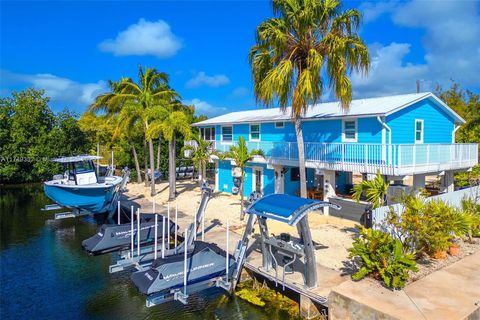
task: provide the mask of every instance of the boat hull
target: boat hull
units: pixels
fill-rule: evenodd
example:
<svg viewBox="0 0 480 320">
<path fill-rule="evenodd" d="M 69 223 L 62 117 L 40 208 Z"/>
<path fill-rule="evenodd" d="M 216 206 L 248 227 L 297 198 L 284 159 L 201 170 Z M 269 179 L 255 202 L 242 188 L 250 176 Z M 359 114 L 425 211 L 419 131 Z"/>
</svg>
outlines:
<svg viewBox="0 0 480 320">
<path fill-rule="evenodd" d="M 94 214 L 111 211 L 113 205 L 114 196 L 117 191 L 116 185 L 111 185 L 87 187 L 83 186 L 79 187 L 57 184 L 52 184 L 44 183 L 44 193 L 54 202 L 64 207 L 74 208 L 87 211 Z"/>
</svg>

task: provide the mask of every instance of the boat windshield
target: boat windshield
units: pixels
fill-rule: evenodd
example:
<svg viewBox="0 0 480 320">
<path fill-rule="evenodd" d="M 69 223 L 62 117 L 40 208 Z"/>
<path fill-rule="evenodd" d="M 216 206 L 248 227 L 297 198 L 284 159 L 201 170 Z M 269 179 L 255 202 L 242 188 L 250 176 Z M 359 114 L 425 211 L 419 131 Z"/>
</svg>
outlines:
<svg viewBox="0 0 480 320">
<path fill-rule="evenodd" d="M 76 174 L 86 173 L 95 171 L 92 161 L 82 161 L 78 162 L 75 162 L 74 166 L 75 168 Z"/>
</svg>

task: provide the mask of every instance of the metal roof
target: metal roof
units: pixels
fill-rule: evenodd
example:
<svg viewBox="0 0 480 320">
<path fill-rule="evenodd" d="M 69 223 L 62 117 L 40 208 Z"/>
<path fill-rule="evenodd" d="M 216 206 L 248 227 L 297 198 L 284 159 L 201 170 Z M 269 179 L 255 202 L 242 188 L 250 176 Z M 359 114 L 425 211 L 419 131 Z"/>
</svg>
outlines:
<svg viewBox="0 0 480 320">
<path fill-rule="evenodd" d="M 247 214 L 252 214 L 286 223 L 289 225 L 294 226 L 309 212 L 322 207 L 331 207 L 338 210 L 342 207 L 332 203 L 310 199 L 302 198 L 285 194 L 271 194 L 257 200 L 247 209 Z"/>
<path fill-rule="evenodd" d="M 52 159 L 53 162 L 66 163 L 79 162 L 84 161 L 97 160 L 103 158 L 99 156 L 85 155 L 80 155 L 78 156 L 63 157 Z"/>
<path fill-rule="evenodd" d="M 424 99 L 430 98 L 438 106 L 444 109 L 454 118 L 457 123 L 464 123 L 465 121 L 456 113 L 431 92 L 424 92 L 422 93 L 407 94 L 373 98 L 352 100 L 348 112 L 342 110 L 339 102 L 333 102 L 321 103 L 311 106 L 308 110 L 306 114 L 302 119 L 312 120 L 317 119 L 326 119 L 348 117 L 377 116 L 386 116 L 399 111 L 411 105 Z M 268 108 L 236 112 L 229 113 L 193 124 L 194 126 L 198 126 L 222 124 L 243 123 L 271 122 L 280 121 L 290 121 L 290 116 L 291 108 L 287 107 L 284 113 L 280 108 Z"/>
</svg>

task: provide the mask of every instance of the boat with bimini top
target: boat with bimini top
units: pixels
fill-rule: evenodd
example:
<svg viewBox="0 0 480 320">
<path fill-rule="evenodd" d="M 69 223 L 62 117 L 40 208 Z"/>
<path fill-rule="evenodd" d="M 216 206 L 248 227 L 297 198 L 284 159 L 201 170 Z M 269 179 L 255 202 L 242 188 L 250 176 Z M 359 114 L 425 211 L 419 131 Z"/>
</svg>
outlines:
<svg viewBox="0 0 480 320">
<path fill-rule="evenodd" d="M 59 207 L 65 207 L 73 210 L 77 213 L 87 213 L 94 214 L 107 212 L 111 214 L 116 210 L 118 193 L 122 185 L 124 186 L 128 179 L 129 172 L 126 169 L 122 177 L 110 175 L 102 177 L 97 174 L 93 161 L 102 158 L 97 156 L 83 155 L 78 156 L 58 158 L 51 160 L 64 165 L 64 173 L 55 175 L 53 179 L 44 183 L 44 193 Z"/>
</svg>

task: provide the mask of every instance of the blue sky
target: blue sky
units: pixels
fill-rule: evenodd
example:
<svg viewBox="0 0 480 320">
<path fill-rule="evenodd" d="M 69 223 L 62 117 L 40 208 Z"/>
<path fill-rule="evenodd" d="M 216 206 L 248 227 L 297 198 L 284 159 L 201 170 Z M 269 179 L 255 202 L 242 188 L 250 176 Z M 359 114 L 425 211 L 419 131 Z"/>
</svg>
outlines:
<svg viewBox="0 0 480 320">
<path fill-rule="evenodd" d="M 11 91 L 31 87 L 43 88 L 52 99 L 51 104 L 55 111 L 67 107 L 81 113 L 96 95 L 106 90 L 106 80 L 117 80 L 123 76 L 136 77 L 138 65 L 154 67 L 170 74 L 171 84 L 180 94 L 185 102 L 196 105 L 198 112 L 211 116 L 231 111 L 264 107 L 255 104 L 252 89 L 248 52 L 254 41 L 254 30 L 259 23 L 272 15 L 270 1 L 224 1 L 130 2 L 58 1 L 50 2 L 2 1 L 0 13 L 1 40 L 0 53 L 0 91 L 2 96 L 9 96 Z M 480 85 L 480 6 L 478 1 L 412 1 L 361 2 L 357 1 L 344 2 L 344 7 L 356 7 L 364 13 L 361 35 L 370 48 L 372 66 L 368 77 L 352 74 L 354 93 L 356 98 L 415 92 L 415 79 L 420 79 L 423 91 L 434 89 L 437 83 L 448 87 L 452 78 L 468 89 L 479 92 Z M 324 98 L 330 100 L 328 91 Z"/>
</svg>

